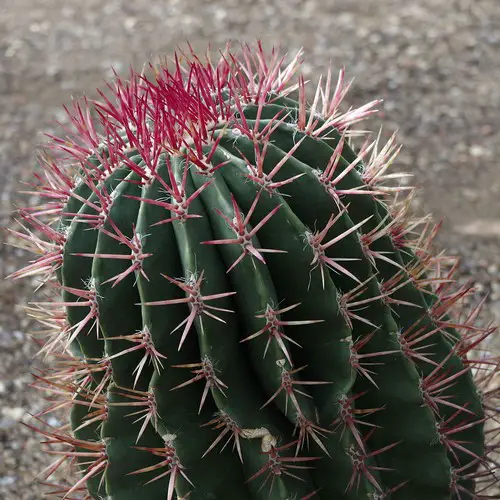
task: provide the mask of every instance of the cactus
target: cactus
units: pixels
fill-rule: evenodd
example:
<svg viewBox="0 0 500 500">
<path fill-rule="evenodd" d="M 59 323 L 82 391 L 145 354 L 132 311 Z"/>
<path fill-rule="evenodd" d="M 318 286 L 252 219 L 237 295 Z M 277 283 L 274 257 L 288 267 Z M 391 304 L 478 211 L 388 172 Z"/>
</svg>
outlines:
<svg viewBox="0 0 500 500">
<path fill-rule="evenodd" d="M 464 301 L 474 290 L 454 283 L 459 260 L 432 250 L 438 227 L 428 217 L 414 219 L 409 208 L 414 189 L 402 182 L 405 174 L 386 172 L 399 151 L 394 136 L 382 147 L 380 136 L 355 148 L 360 133 L 352 126 L 376 112 L 378 101 L 342 112 L 340 106 L 349 87 L 341 70 L 336 85 L 330 70 L 307 101 L 305 80 L 300 73 L 301 51 L 289 63 L 276 49 L 267 54 L 259 43 L 234 53 L 228 46 L 215 63 L 209 53 L 201 60 L 192 51 L 124 79 L 117 77 L 97 101 L 75 100 L 67 111 L 71 122 L 63 137 L 53 137 L 41 155 L 35 190 L 44 203 L 18 211 L 23 229 L 11 231 L 37 258 L 11 277 L 35 276 L 49 293 L 26 308 L 29 315 L 43 323 L 42 350 L 51 364 L 45 372 L 36 375 L 34 385 L 58 397 L 28 425 L 41 434 L 58 460 L 41 475 L 57 498 L 155 499 L 371 499 L 438 500 L 487 498 L 496 476 L 497 360 L 480 349 L 496 329 L 474 325 L 482 304 L 467 310 Z M 51 428 L 43 417 L 63 408 L 72 427 Z M 76 473 L 74 482 L 54 479 L 66 464 Z"/>
</svg>

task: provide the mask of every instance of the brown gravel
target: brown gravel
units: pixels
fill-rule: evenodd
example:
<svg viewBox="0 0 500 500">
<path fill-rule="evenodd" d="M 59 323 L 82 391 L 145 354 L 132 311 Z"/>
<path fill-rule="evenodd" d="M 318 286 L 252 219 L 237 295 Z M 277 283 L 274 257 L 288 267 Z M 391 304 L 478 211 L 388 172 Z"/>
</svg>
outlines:
<svg viewBox="0 0 500 500">
<path fill-rule="evenodd" d="M 71 95 L 90 94 L 110 75 L 110 67 L 123 71 L 164 53 L 171 53 L 176 45 L 190 39 L 195 48 L 203 49 L 209 41 L 214 47 L 223 46 L 227 39 L 251 41 L 260 36 L 267 46 L 278 44 L 292 52 L 303 46 L 306 51 L 306 73 L 315 79 L 331 60 L 334 69 L 344 65 L 356 81 L 348 103 L 356 105 L 377 97 L 385 101 L 376 122 L 383 124 L 387 135 L 399 127 L 399 139 L 405 146 L 396 168 L 412 171 L 424 188 L 417 202 L 424 209 L 446 219 L 439 243 L 465 258 L 461 276 L 476 281 L 481 294 L 490 294 L 485 317 L 500 319 L 500 174 L 498 161 L 500 150 L 500 58 L 500 11 L 497 0 L 356 0 L 329 2 L 322 0 L 134 0 L 16 0 L 0 10 L 0 224 L 11 224 L 10 210 L 19 199 L 17 180 L 29 178 L 36 144 L 42 140 L 41 131 L 53 131 L 54 119 L 65 120 L 60 107 Z M 34 347 L 27 339 L 28 323 L 14 305 L 29 299 L 30 284 L 0 281 L 0 450 L 0 498 L 22 500 L 40 499 L 42 489 L 32 479 L 49 459 L 41 453 L 31 432 L 16 424 L 26 411 L 35 412 L 43 401 L 28 388 Z M 22 252 L 3 245 L 0 249 L 0 275 L 6 276 L 28 258 Z"/>
</svg>

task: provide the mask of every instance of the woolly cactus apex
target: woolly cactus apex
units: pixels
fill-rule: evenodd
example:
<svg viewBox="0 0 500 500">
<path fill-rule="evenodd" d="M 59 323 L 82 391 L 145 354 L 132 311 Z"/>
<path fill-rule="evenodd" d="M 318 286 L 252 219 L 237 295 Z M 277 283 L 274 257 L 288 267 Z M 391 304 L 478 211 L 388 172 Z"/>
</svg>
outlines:
<svg viewBox="0 0 500 500">
<path fill-rule="evenodd" d="M 131 71 L 128 81 L 117 77 L 98 101 L 75 101 L 67 113 L 71 121 L 63 137 L 51 137 L 33 187 L 44 203 L 19 211 L 23 230 L 12 232 L 38 257 L 11 277 L 37 277 L 47 293 L 26 312 L 42 323 L 42 350 L 50 366 L 33 384 L 51 394 L 51 403 L 30 426 L 40 433 L 56 461 L 41 474 L 56 498 L 159 499 L 378 499 L 431 500 L 499 498 L 493 489 L 497 481 L 498 361 L 484 350 L 495 328 L 475 326 L 482 303 L 468 311 L 464 304 L 473 289 L 454 284 L 457 260 L 434 252 L 431 244 L 439 228 L 426 217 L 413 220 L 408 211 L 414 189 L 397 183 L 405 174 L 387 173 L 399 150 L 393 137 L 383 146 L 380 137 L 357 148 L 355 124 L 376 112 L 377 101 L 341 112 L 342 102 L 349 87 L 341 70 L 336 83 L 330 70 L 307 102 L 305 81 L 300 72 L 301 53 L 290 59 L 274 50 L 266 54 L 259 44 L 200 59 L 192 53 L 176 55 L 172 63 L 148 68 L 142 75 Z M 44 418 L 55 410 L 67 412 L 68 421 L 59 429 L 49 427 Z M 71 470 L 60 485 L 58 480 L 65 465 Z"/>
</svg>

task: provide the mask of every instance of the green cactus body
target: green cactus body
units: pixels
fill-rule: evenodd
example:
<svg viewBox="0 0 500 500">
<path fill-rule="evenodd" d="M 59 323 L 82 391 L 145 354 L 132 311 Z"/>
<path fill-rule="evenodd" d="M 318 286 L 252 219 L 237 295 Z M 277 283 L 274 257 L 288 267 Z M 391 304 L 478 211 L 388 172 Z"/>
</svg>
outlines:
<svg viewBox="0 0 500 500">
<path fill-rule="evenodd" d="M 215 65 L 188 58 L 189 79 L 177 65 L 175 73 L 159 67 L 153 80 L 132 73 L 130 82 L 117 81 L 113 97 L 95 105 L 107 139 L 100 138 L 90 117 L 75 103 L 73 143 L 55 141 L 71 159 L 73 175 L 47 161 L 48 182 L 42 189 L 62 201 L 56 222 L 22 212 L 24 218 L 47 237 L 47 254 L 13 277 L 39 272 L 60 291 L 61 299 L 38 305 L 44 324 L 54 325 L 49 347 L 65 360 L 44 383 L 67 387 L 72 432 L 36 429 L 67 447 L 67 460 L 76 457 L 81 476 L 72 484 L 60 487 L 66 496 L 109 500 L 162 499 L 390 499 L 419 500 L 477 499 L 495 479 L 494 444 L 484 429 L 496 412 L 497 389 L 491 388 L 496 366 L 491 360 L 476 360 L 470 351 L 493 332 L 450 318 L 465 289 L 451 291 L 441 255 L 434 255 L 422 240 L 409 238 L 416 226 L 391 196 L 404 188 L 387 186 L 385 172 L 396 152 L 392 142 L 378 153 L 378 140 L 356 153 L 346 139 L 353 124 L 373 113 L 374 103 L 342 114 L 338 107 L 346 89 L 342 73 L 331 97 L 331 73 L 308 107 L 302 78 L 293 86 L 298 58 L 282 70 L 275 54 L 268 60 L 260 46 L 243 48 L 243 62 L 227 54 Z M 298 88 L 298 101 L 289 97 Z"/>
</svg>

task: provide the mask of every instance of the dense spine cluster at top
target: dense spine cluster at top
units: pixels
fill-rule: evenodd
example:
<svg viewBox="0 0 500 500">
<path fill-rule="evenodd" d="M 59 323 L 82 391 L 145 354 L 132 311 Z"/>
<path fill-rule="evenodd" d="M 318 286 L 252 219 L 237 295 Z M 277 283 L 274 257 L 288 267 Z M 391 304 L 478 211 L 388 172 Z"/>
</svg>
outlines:
<svg viewBox="0 0 500 500">
<path fill-rule="evenodd" d="M 349 87 L 341 70 L 336 84 L 330 71 L 306 103 L 306 82 L 300 74 L 300 53 L 287 65 L 277 51 L 266 54 L 259 44 L 201 60 L 192 52 L 124 80 L 118 77 L 97 102 L 74 101 L 65 136 L 52 138 L 42 158 L 35 189 L 43 203 L 18 212 L 25 231 L 12 231 L 38 258 L 12 277 L 39 276 L 48 297 L 27 307 L 28 313 L 43 324 L 42 352 L 50 355 L 47 371 L 35 374 L 34 385 L 50 393 L 50 405 L 29 425 L 42 434 L 56 461 L 41 474 L 55 498 L 132 499 L 270 499 L 433 500 L 499 498 L 490 490 L 497 480 L 497 360 L 480 349 L 496 329 L 475 327 L 480 305 L 468 311 L 460 306 L 472 291 L 469 285 L 458 287 L 453 278 L 459 260 L 431 250 L 438 227 L 428 218 L 410 218 L 411 188 L 397 183 L 403 175 L 387 171 L 399 151 L 393 136 L 383 148 L 378 138 L 353 152 L 353 125 L 375 112 L 376 102 L 342 112 L 339 107 Z M 67 412 L 70 425 L 53 429 L 45 418 L 56 410 Z M 67 464 L 76 473 L 73 483 L 52 479 Z"/>
</svg>

